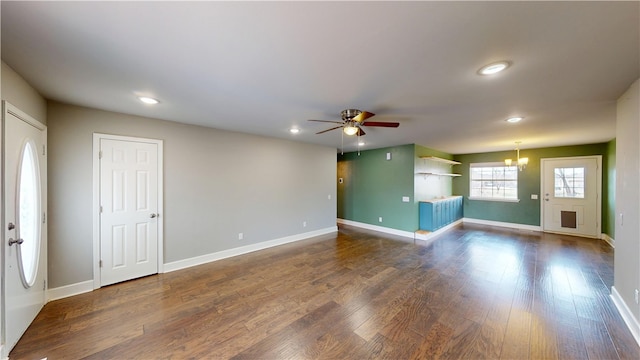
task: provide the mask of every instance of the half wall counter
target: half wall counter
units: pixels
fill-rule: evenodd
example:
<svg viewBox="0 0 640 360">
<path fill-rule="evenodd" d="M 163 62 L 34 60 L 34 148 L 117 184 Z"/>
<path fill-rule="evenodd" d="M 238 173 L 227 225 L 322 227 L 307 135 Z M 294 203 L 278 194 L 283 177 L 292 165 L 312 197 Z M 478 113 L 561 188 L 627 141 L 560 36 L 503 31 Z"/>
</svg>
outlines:
<svg viewBox="0 0 640 360">
<path fill-rule="evenodd" d="M 448 196 L 450 197 L 436 198 L 419 202 L 419 226 L 420 230 L 435 231 L 462 218 L 463 216 L 463 196 Z"/>
</svg>

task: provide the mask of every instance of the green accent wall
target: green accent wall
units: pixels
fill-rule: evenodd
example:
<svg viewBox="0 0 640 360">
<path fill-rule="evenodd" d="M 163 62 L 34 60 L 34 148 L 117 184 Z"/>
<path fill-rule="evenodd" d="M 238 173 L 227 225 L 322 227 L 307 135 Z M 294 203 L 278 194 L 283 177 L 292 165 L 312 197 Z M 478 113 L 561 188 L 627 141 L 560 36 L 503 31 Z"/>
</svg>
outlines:
<svg viewBox="0 0 640 360">
<path fill-rule="evenodd" d="M 547 158 L 598 155 L 603 155 L 603 172 L 602 231 L 611 235 L 612 231 L 611 226 L 610 214 L 615 212 L 611 190 L 610 167 L 615 167 L 615 153 L 613 157 L 613 166 L 611 162 L 611 143 L 605 143 L 520 150 L 520 157 L 529 157 L 529 163 L 524 171 L 519 173 L 518 195 L 520 202 L 515 203 L 469 200 L 469 163 L 502 162 L 506 158 L 515 158 L 515 150 L 509 151 L 487 153 L 455 155 L 454 159 L 463 163 L 455 170 L 463 175 L 453 182 L 453 194 L 464 195 L 464 217 L 469 218 L 529 225 L 540 226 L 540 203 L 543 197 L 540 191 L 540 159 Z M 538 200 L 531 200 L 531 194 L 539 194 Z"/>
<path fill-rule="evenodd" d="M 337 212 L 338 218 L 399 230 L 412 232 L 418 229 L 419 225 L 418 207 L 419 201 L 451 195 L 451 177 L 429 176 L 419 175 L 415 172 L 427 172 L 450 173 L 452 166 L 418 158 L 421 156 L 435 156 L 452 160 L 453 155 L 414 144 L 393 147 L 347 153 L 338 156 Z M 386 153 L 391 153 L 391 160 L 386 160 Z M 402 202 L 402 197 L 409 197 L 409 202 Z M 382 222 L 378 221 L 379 217 L 383 218 Z M 341 177 L 343 182 L 338 182 Z"/>
<path fill-rule="evenodd" d="M 418 226 L 417 204 L 412 201 L 408 203 L 402 202 L 402 196 L 409 196 L 413 199 L 414 185 L 414 144 L 400 146 L 357 152 L 350 152 L 343 155 L 338 154 L 338 180 L 342 177 L 343 183 L 337 182 L 337 212 L 338 218 L 374 225 L 412 232 L 416 230 Z M 391 160 L 386 160 L 386 153 L 391 153 Z M 379 216 L 383 218 L 383 222 L 378 221 Z"/>
<path fill-rule="evenodd" d="M 615 209 L 616 177 L 616 141 L 615 139 L 607 143 L 607 148 L 605 156 L 603 156 L 603 165 L 605 173 L 603 173 L 603 206 L 602 232 L 606 234 L 613 239 L 615 239 L 615 223 L 616 213 Z"/>
</svg>

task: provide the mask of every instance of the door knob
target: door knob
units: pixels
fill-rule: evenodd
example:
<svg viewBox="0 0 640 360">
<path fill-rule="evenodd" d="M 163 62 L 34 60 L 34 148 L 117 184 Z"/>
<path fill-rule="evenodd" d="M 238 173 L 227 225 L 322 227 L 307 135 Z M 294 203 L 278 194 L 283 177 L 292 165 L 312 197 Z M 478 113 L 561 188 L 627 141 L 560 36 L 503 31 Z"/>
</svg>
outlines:
<svg viewBox="0 0 640 360">
<path fill-rule="evenodd" d="M 150 218 L 155 218 L 159 215 L 155 213 L 151 213 L 150 216 Z"/>
<path fill-rule="evenodd" d="M 15 239 L 15 240 L 11 238 L 9 240 L 9 246 L 12 246 L 14 244 L 21 245 L 24 241 L 24 240 L 20 238 L 21 239 Z"/>
</svg>

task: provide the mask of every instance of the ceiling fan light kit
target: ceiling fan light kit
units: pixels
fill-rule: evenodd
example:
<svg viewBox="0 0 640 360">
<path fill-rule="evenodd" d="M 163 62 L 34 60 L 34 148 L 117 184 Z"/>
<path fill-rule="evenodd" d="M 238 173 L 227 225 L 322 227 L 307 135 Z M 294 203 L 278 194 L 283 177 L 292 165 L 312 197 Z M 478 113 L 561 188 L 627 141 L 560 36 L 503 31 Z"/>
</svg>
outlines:
<svg viewBox="0 0 640 360">
<path fill-rule="evenodd" d="M 399 126 L 399 122 L 369 122 L 365 120 L 376 115 L 373 113 L 356 109 L 346 109 L 341 112 L 342 121 L 312 120 L 308 121 L 321 122 L 325 122 L 329 123 L 339 124 L 341 125 L 315 133 L 320 134 L 333 130 L 342 128 L 344 134 L 351 136 L 357 135 L 358 136 L 362 136 L 366 135 L 361 126 L 380 127 L 393 127 L 395 128 Z"/>
<path fill-rule="evenodd" d="M 356 124 L 351 123 L 349 124 L 343 128 L 344 133 L 349 136 L 357 135 L 359 128 L 354 125 Z"/>
</svg>

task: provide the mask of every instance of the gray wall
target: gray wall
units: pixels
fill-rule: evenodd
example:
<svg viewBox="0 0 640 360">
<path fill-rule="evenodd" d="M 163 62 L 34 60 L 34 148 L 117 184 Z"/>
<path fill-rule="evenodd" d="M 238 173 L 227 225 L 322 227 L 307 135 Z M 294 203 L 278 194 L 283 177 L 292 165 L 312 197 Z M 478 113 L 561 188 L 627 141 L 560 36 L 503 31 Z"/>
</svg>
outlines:
<svg viewBox="0 0 640 360">
<path fill-rule="evenodd" d="M 614 275 L 614 286 L 631 311 L 636 320 L 640 322 L 640 305 L 635 303 L 634 291 L 640 288 L 640 213 L 639 209 L 640 197 L 640 145 L 638 141 L 640 137 L 640 80 L 637 80 L 630 88 L 618 101 L 617 111 L 616 146 L 616 209 Z"/>
<path fill-rule="evenodd" d="M 233 248 L 336 226 L 336 152 L 333 148 L 231 132 L 50 102 L 48 108 L 49 150 L 49 281 L 51 289 L 92 279 L 93 244 L 92 239 L 92 133 L 98 133 L 144 137 L 164 140 L 164 264 Z M 244 233 L 244 240 L 238 240 L 238 232 Z"/>
<path fill-rule="evenodd" d="M 43 124 L 47 124 L 47 104 L 45 99 L 33 88 L 17 73 L 2 61 L 1 68 L 1 73 L 2 77 L 1 84 L 1 88 L 2 99 L 8 101 L 18 108 Z"/>
</svg>

